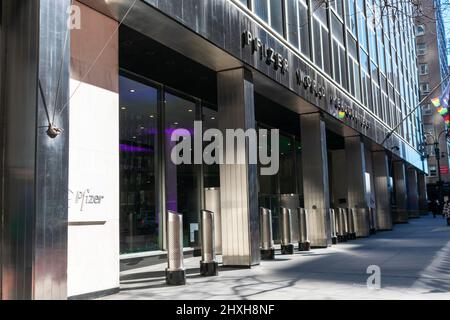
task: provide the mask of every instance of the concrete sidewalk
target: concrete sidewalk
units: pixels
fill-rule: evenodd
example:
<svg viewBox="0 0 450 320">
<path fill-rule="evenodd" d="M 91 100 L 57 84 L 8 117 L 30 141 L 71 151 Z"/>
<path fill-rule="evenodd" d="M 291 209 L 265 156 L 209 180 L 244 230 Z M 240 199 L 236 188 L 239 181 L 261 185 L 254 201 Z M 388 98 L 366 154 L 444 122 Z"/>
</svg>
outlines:
<svg viewBox="0 0 450 320">
<path fill-rule="evenodd" d="M 374 236 L 337 245 L 327 249 L 317 249 L 307 253 L 297 253 L 291 256 L 277 256 L 275 261 L 263 261 L 260 266 L 249 269 L 222 269 L 218 277 L 204 278 L 199 276 L 199 258 L 187 259 L 186 266 L 188 274 L 187 285 L 180 287 L 169 287 L 165 285 L 164 264 L 127 271 L 121 274 L 121 292 L 104 299 L 192 299 L 196 300 L 215 299 L 227 300 L 234 299 L 421 299 L 450 299 L 450 227 L 446 227 L 446 221 L 440 217 L 433 219 L 431 215 L 417 219 L 410 220 L 409 224 L 396 225 L 394 230 L 389 232 L 379 232 Z M 368 278 L 367 269 L 371 264 L 381 267 L 381 289 L 369 289 L 366 284 Z"/>
</svg>

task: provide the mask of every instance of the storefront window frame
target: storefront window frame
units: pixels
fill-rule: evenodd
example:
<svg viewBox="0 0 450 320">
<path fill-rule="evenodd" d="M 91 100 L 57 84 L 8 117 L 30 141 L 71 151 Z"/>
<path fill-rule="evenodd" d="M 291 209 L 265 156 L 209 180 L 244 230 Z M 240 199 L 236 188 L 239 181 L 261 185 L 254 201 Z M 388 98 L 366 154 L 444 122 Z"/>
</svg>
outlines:
<svg viewBox="0 0 450 320">
<path fill-rule="evenodd" d="M 166 93 L 168 93 L 190 101 L 195 102 L 195 121 L 202 121 L 203 108 L 215 105 L 210 102 L 206 101 L 146 77 L 135 73 L 124 68 L 119 68 L 119 75 L 129 78 L 133 80 L 155 88 L 158 92 L 157 115 L 157 128 L 158 132 L 165 132 L 165 102 Z M 165 193 L 165 164 L 164 136 L 159 133 L 156 143 L 157 160 L 155 160 L 156 191 L 156 205 L 158 209 L 158 218 L 160 222 L 159 229 L 159 250 L 166 250 L 167 241 L 165 232 L 166 228 L 166 214 L 167 216 Z M 197 165 L 198 175 L 197 173 L 200 207 L 204 207 L 204 194 L 203 190 L 204 180 L 203 172 L 204 168 L 203 165 Z M 200 218 L 200 211 L 198 215 Z M 145 253 L 145 251 L 138 253 Z"/>
</svg>

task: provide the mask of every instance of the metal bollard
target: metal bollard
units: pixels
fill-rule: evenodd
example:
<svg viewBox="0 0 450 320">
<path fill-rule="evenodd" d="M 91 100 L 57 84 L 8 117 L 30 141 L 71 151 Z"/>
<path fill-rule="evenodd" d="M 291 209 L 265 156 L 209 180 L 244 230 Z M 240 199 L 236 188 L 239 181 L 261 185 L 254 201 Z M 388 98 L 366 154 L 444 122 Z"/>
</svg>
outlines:
<svg viewBox="0 0 450 320">
<path fill-rule="evenodd" d="M 330 228 L 331 234 L 332 244 L 337 244 L 337 240 L 336 225 L 336 217 L 335 210 L 333 209 L 329 209 L 330 217 Z"/>
<path fill-rule="evenodd" d="M 220 188 L 205 188 L 205 209 L 214 212 L 214 231 L 215 251 L 217 255 L 222 255 L 222 230 L 221 215 L 220 192 Z"/>
<path fill-rule="evenodd" d="M 339 208 L 338 211 L 338 242 L 346 242 L 348 239 L 347 224 L 347 220 L 346 209 L 344 208 Z"/>
<path fill-rule="evenodd" d="M 281 229 L 281 254 L 293 254 L 294 252 L 294 246 L 292 243 L 292 233 L 291 214 L 291 210 L 287 208 L 281 207 L 280 219 Z"/>
<path fill-rule="evenodd" d="M 308 236 L 308 214 L 306 209 L 302 208 L 297 208 L 298 216 L 299 237 L 298 250 L 301 251 L 309 251 L 310 249 L 310 242 Z"/>
<path fill-rule="evenodd" d="M 272 214 L 270 209 L 264 208 L 260 208 L 260 232 L 261 260 L 273 260 L 275 257 L 275 251 L 273 238 L 272 221 Z"/>
<path fill-rule="evenodd" d="M 375 208 L 369 208 L 370 212 L 370 234 L 372 235 L 376 234 L 377 227 L 376 216 Z"/>
<path fill-rule="evenodd" d="M 203 210 L 201 212 L 201 243 L 202 259 L 200 262 L 200 272 L 202 276 L 218 276 L 218 263 L 216 262 L 215 245 L 214 215 L 213 211 Z"/>
<path fill-rule="evenodd" d="M 347 212 L 347 217 L 348 235 L 348 239 L 350 240 L 354 240 L 358 237 L 356 237 L 355 220 L 354 215 L 354 211 L 352 208 L 348 208 L 346 214 Z"/>
<path fill-rule="evenodd" d="M 183 215 L 175 212 L 168 211 L 167 222 L 167 246 L 168 266 L 166 270 L 166 283 L 169 285 L 186 285 L 186 274 L 184 266 L 183 253 Z"/>
<path fill-rule="evenodd" d="M 342 208 L 338 208 L 337 210 L 336 219 L 336 230 L 337 242 L 339 243 L 344 241 L 343 238 L 342 218 Z"/>
</svg>

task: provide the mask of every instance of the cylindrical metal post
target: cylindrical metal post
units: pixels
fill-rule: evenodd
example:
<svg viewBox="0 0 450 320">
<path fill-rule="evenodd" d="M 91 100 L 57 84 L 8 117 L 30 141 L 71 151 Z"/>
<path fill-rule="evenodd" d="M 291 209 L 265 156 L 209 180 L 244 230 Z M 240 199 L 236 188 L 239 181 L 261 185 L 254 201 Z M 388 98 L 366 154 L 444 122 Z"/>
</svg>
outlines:
<svg viewBox="0 0 450 320">
<path fill-rule="evenodd" d="M 329 209 L 330 219 L 330 230 L 331 234 L 332 244 L 337 244 L 337 240 L 336 225 L 336 214 L 334 209 Z"/>
<path fill-rule="evenodd" d="M 351 240 L 355 240 L 356 238 L 355 220 L 354 217 L 354 211 L 352 208 L 348 208 L 346 211 L 347 217 L 348 239 Z"/>
<path fill-rule="evenodd" d="M 220 188 L 205 188 L 205 209 L 210 211 L 214 213 L 214 233 L 215 251 L 217 255 L 222 255 L 222 232 L 221 215 L 220 192 Z"/>
<path fill-rule="evenodd" d="M 344 208 L 338 208 L 336 220 L 337 220 L 337 239 L 339 243 L 347 241 L 346 221 L 346 217 L 345 210 Z"/>
<path fill-rule="evenodd" d="M 375 208 L 369 208 L 370 226 L 370 234 L 372 235 L 376 234 L 377 226 L 376 212 Z"/>
<path fill-rule="evenodd" d="M 166 283 L 169 285 L 186 285 L 186 274 L 184 266 L 183 251 L 183 216 L 177 212 L 168 211 L 167 220 L 167 246 L 168 266 L 166 270 Z"/>
<path fill-rule="evenodd" d="M 292 243 L 292 233 L 291 210 L 287 208 L 281 207 L 280 217 L 281 229 L 281 253 L 284 254 L 293 254 L 294 252 L 294 246 Z"/>
<path fill-rule="evenodd" d="M 200 261 L 200 272 L 202 276 L 218 276 L 218 264 L 216 261 L 215 246 L 215 242 L 214 215 L 213 211 L 203 210 L 201 212 L 201 222 L 200 227 L 201 237 L 201 241 L 202 261 Z"/>
<path fill-rule="evenodd" d="M 299 238 L 298 250 L 301 251 L 309 251 L 310 249 L 310 242 L 308 236 L 308 213 L 306 209 L 302 208 L 297 208 L 298 216 Z"/>
<path fill-rule="evenodd" d="M 275 257 L 275 251 L 273 239 L 272 220 L 272 214 L 270 209 L 264 208 L 260 208 L 260 225 L 261 257 L 262 260 L 273 260 Z"/>
</svg>

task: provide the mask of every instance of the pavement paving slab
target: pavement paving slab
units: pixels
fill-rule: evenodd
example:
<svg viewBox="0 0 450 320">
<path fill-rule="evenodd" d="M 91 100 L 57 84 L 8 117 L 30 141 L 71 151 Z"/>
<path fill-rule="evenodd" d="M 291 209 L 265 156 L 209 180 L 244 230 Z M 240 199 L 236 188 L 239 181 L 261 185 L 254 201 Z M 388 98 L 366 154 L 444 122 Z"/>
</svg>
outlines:
<svg viewBox="0 0 450 320">
<path fill-rule="evenodd" d="M 117 294 L 102 298 L 109 300 L 144 300 L 148 299 L 165 300 L 289 300 L 350 299 L 355 300 L 378 299 L 450 299 L 450 230 L 444 219 L 425 216 L 419 219 L 411 219 L 408 224 L 396 225 L 393 231 L 379 232 L 373 236 L 332 246 L 326 249 L 316 249 L 309 252 L 297 252 L 293 255 L 285 256 L 277 254 L 275 261 L 262 261 L 260 265 L 249 269 L 221 268 L 219 276 L 206 278 L 199 275 L 199 258 L 191 258 L 184 260 L 187 271 L 187 285 L 175 287 L 166 286 L 164 272 L 167 264 L 160 264 L 121 272 L 121 291 Z M 379 286 L 368 280 L 372 273 L 367 273 L 370 266 L 380 271 Z"/>
</svg>

